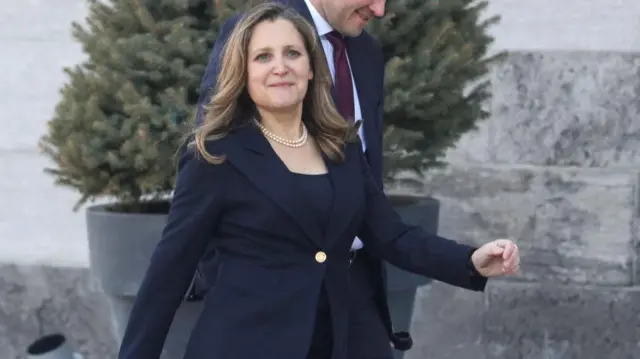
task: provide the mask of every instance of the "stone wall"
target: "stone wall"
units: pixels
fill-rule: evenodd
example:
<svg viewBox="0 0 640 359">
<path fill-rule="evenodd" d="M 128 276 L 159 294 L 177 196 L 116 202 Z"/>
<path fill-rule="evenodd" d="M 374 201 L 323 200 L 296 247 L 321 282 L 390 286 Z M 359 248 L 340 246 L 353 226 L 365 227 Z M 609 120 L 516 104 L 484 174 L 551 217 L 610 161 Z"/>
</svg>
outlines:
<svg viewBox="0 0 640 359">
<path fill-rule="evenodd" d="M 523 254 L 522 276 L 491 282 L 484 296 L 436 284 L 421 291 L 418 312 L 414 317 L 414 330 L 419 342 L 409 358 L 476 358 L 628 359 L 640 357 L 640 294 L 638 220 L 638 186 L 640 179 L 640 53 L 554 52 L 511 52 L 507 60 L 493 71 L 492 117 L 481 125 L 477 132 L 466 135 L 448 155 L 449 167 L 427 173 L 424 190 L 442 201 L 441 233 L 477 245 L 491 239 L 508 236 L 516 239 Z"/>
</svg>

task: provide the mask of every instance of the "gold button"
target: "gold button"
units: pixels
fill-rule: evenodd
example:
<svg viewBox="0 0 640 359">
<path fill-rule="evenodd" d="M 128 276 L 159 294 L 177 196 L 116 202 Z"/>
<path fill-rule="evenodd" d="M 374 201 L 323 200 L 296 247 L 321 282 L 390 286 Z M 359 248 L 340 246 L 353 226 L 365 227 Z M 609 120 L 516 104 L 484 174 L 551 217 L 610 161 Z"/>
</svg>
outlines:
<svg viewBox="0 0 640 359">
<path fill-rule="evenodd" d="M 315 256 L 315 260 L 319 263 L 322 263 L 326 261 L 327 257 L 326 253 L 322 251 L 318 251 Z"/>
</svg>

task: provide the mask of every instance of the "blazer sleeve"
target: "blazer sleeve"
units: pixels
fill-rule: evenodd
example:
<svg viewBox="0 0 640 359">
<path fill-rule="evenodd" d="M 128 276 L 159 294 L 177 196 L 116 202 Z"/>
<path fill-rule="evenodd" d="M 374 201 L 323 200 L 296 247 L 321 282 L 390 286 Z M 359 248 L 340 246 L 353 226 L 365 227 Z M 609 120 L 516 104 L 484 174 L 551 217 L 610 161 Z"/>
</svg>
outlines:
<svg viewBox="0 0 640 359">
<path fill-rule="evenodd" d="M 194 149 L 188 149 L 182 153 L 179 161 L 176 186 L 168 218 L 160 241 L 152 255 L 150 263 L 132 308 L 119 353 L 119 359 L 156 359 L 160 358 L 166 337 L 176 312 L 189 285 L 199 260 L 221 215 L 225 188 L 225 176 L 223 172 L 226 164 L 213 165 L 196 155 Z"/>
<path fill-rule="evenodd" d="M 476 248 L 469 246 L 425 232 L 419 227 L 406 225 L 394 210 L 384 192 L 375 182 L 361 149 L 359 150 L 365 184 L 366 204 L 365 217 L 358 236 L 369 250 L 375 255 L 402 269 L 462 288 L 479 291 L 484 290 L 488 278 L 474 274 L 470 267 L 470 256 Z"/>
<path fill-rule="evenodd" d="M 236 14 L 224 23 L 220 29 L 218 36 L 214 44 L 200 87 L 200 93 L 197 105 L 196 124 L 198 126 L 204 122 L 205 108 L 209 103 L 216 86 L 223 49 L 232 31 L 240 18 L 240 14 Z"/>
</svg>

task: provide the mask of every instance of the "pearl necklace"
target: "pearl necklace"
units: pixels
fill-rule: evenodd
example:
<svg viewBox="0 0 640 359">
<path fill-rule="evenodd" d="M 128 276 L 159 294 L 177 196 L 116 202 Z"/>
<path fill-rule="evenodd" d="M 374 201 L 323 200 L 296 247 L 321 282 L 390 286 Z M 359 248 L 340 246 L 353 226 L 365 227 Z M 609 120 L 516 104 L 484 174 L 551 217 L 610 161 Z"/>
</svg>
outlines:
<svg viewBox="0 0 640 359">
<path fill-rule="evenodd" d="M 288 147 L 294 148 L 298 148 L 303 146 L 306 142 L 308 138 L 308 132 L 306 126 L 302 122 L 302 134 L 300 138 L 296 140 L 289 140 L 279 136 L 266 129 L 259 121 L 255 120 L 254 121 L 262 133 L 267 137 L 275 142 Z"/>
</svg>

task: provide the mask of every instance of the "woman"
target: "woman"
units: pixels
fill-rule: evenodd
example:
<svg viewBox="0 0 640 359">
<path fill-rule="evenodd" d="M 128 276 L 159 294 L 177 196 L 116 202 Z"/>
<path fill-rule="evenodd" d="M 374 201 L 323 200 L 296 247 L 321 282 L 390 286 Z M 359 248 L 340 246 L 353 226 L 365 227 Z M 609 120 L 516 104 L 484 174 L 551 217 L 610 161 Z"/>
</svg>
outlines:
<svg viewBox="0 0 640 359">
<path fill-rule="evenodd" d="M 346 359 L 350 252 L 351 241 L 357 236 L 377 255 L 402 268 L 458 286 L 472 288 L 484 285 L 484 280 L 474 281 L 467 264 L 471 255 L 474 268 L 485 276 L 501 275 L 516 270 L 519 259 L 517 251 L 510 241 L 496 241 L 476 249 L 425 233 L 402 223 L 370 176 L 354 126 L 349 126 L 334 108 L 330 92 L 331 78 L 313 27 L 291 10 L 276 4 L 264 4 L 253 9 L 240 20 L 230 37 L 223 55 L 217 91 L 213 97 L 204 123 L 196 132 L 194 141 L 181 157 L 173 202 L 162 240 L 156 249 L 134 305 L 120 351 L 120 359 L 158 359 L 174 314 L 189 283 L 197 263 L 209 241 L 213 239 L 220 264 L 215 286 L 205 299 L 205 307 L 192 333 L 185 355 L 185 359 Z"/>
</svg>

